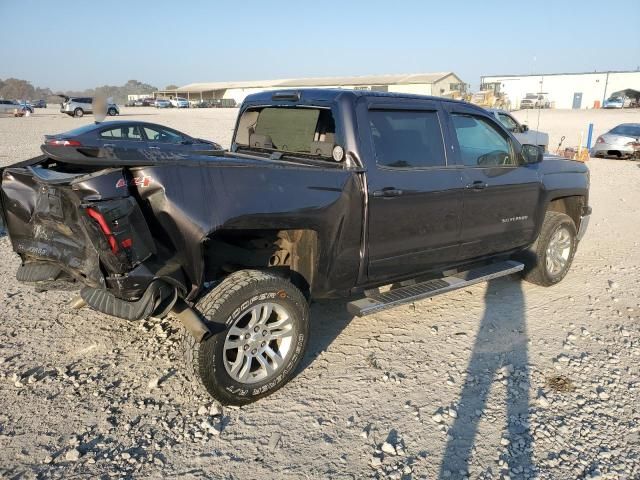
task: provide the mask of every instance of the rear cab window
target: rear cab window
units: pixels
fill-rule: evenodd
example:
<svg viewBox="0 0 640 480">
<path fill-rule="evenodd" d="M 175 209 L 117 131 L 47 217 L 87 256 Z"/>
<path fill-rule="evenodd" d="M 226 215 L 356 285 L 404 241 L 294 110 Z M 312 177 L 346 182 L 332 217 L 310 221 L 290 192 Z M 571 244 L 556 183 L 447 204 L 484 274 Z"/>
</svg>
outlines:
<svg viewBox="0 0 640 480">
<path fill-rule="evenodd" d="M 234 141 L 237 150 L 242 150 L 269 154 L 278 153 L 285 155 L 322 160 L 333 161 L 333 151 L 336 146 L 336 126 L 333 113 L 330 108 L 297 106 L 293 107 L 268 106 L 247 109 L 240 118 Z"/>
</svg>

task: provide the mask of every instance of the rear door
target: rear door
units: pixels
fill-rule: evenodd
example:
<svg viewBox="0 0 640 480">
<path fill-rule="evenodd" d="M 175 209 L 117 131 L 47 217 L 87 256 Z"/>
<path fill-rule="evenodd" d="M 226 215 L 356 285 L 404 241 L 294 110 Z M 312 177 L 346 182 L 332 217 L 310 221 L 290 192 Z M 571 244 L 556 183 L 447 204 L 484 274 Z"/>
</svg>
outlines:
<svg viewBox="0 0 640 480">
<path fill-rule="evenodd" d="M 543 187 L 539 177 L 538 164 L 526 165 L 522 162 L 519 152 L 520 146 L 495 119 L 463 104 L 449 103 L 447 109 L 450 114 L 450 126 L 458 163 L 464 166 L 462 171 L 464 187 L 460 259 L 467 260 L 499 252 L 504 252 L 530 243 L 535 235 Z"/>
<path fill-rule="evenodd" d="M 452 159 L 448 158 L 443 135 L 444 123 L 440 102 L 430 100 L 386 99 L 371 97 L 367 112 L 360 113 L 361 134 L 364 153 L 371 156 L 367 172 L 368 192 L 368 275 L 371 281 L 417 274 L 455 261 L 458 254 L 462 205 L 462 186 L 461 171 Z"/>
<path fill-rule="evenodd" d="M 111 152 L 120 159 L 127 160 L 134 160 L 140 158 L 140 151 L 147 148 L 140 125 L 131 125 L 121 124 L 116 126 L 106 127 L 100 130 L 97 134 L 98 145 L 102 149 L 103 157 L 108 157 Z"/>
</svg>

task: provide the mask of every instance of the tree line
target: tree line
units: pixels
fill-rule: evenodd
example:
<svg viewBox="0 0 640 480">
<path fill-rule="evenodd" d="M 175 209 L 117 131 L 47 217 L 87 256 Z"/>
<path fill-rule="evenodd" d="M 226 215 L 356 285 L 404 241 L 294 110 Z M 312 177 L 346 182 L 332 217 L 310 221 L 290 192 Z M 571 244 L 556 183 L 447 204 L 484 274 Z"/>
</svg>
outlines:
<svg viewBox="0 0 640 480">
<path fill-rule="evenodd" d="M 0 99 L 33 100 L 45 99 L 49 103 L 60 103 L 61 99 L 57 95 L 58 93 L 70 96 L 84 96 L 88 97 L 103 96 L 107 98 L 111 97 L 117 103 L 126 103 L 128 94 L 149 94 L 159 89 L 154 86 L 135 80 L 130 80 L 121 86 L 116 86 L 106 85 L 80 91 L 68 90 L 70 91 L 53 91 L 49 88 L 35 87 L 27 80 L 12 78 L 8 78 L 4 80 L 0 79 Z"/>
</svg>

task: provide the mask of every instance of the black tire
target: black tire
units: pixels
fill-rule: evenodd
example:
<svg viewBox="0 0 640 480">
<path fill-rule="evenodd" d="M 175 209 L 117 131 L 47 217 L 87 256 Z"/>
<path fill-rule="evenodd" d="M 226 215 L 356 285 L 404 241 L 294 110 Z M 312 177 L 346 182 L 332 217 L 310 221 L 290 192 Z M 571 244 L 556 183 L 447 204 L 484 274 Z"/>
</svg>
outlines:
<svg viewBox="0 0 640 480">
<path fill-rule="evenodd" d="M 517 257 L 526 265 L 523 271 L 523 278 L 528 282 L 543 286 L 551 286 L 561 281 L 567 273 L 572 263 L 575 254 L 577 243 L 576 235 L 577 230 L 573 221 L 568 215 L 559 212 L 549 211 L 546 214 L 539 236 L 531 247 Z M 558 231 L 562 229 L 569 236 L 568 245 L 568 252 L 565 264 L 557 270 L 550 269 L 547 260 L 550 241 Z"/>
<path fill-rule="evenodd" d="M 84 115 L 84 111 L 80 108 L 76 108 L 74 111 L 74 117 L 82 117 Z"/>
<path fill-rule="evenodd" d="M 117 115 L 117 111 L 114 107 L 108 109 L 108 115 L 111 116 L 115 116 Z"/>
<path fill-rule="evenodd" d="M 308 304 L 302 292 L 286 279 L 268 272 L 253 270 L 241 270 L 230 275 L 214 289 L 205 295 L 198 303 L 197 308 L 208 321 L 213 335 L 199 343 L 187 332 L 183 332 L 183 344 L 188 373 L 193 378 L 198 377 L 210 395 L 224 405 L 243 405 L 253 402 L 274 392 L 285 384 L 291 379 L 303 356 L 306 348 L 309 328 L 309 311 Z M 252 383 L 242 383 L 233 378 L 228 371 L 225 361 L 230 362 L 224 349 L 225 342 L 233 326 L 239 326 L 252 307 L 264 304 L 266 300 L 284 309 L 293 320 L 291 340 L 281 366 L 276 369 L 274 376 Z"/>
</svg>

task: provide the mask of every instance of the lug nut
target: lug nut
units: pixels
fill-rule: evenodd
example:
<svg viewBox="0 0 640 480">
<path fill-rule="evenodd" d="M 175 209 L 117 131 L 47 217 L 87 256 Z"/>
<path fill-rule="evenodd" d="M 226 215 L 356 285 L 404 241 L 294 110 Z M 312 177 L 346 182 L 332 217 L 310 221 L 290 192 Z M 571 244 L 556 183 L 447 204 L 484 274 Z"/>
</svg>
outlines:
<svg viewBox="0 0 640 480">
<path fill-rule="evenodd" d="M 264 347 L 266 344 L 267 343 L 263 341 L 261 344 L 261 347 Z"/>
<path fill-rule="evenodd" d="M 254 328 L 254 332 L 258 332 L 259 331 L 259 327 L 257 326 Z"/>
<path fill-rule="evenodd" d="M 265 329 L 262 333 L 263 336 L 267 336 L 268 335 L 268 331 L 266 330 Z"/>
<path fill-rule="evenodd" d="M 257 352 L 257 349 L 254 348 L 251 352 L 254 356 Z"/>
<path fill-rule="evenodd" d="M 249 345 L 247 344 L 245 344 L 243 348 L 244 348 L 245 351 L 249 349 Z"/>
<path fill-rule="evenodd" d="M 250 334 L 248 333 L 246 334 L 245 334 L 244 338 L 247 339 L 251 338 L 250 337 Z"/>
</svg>

